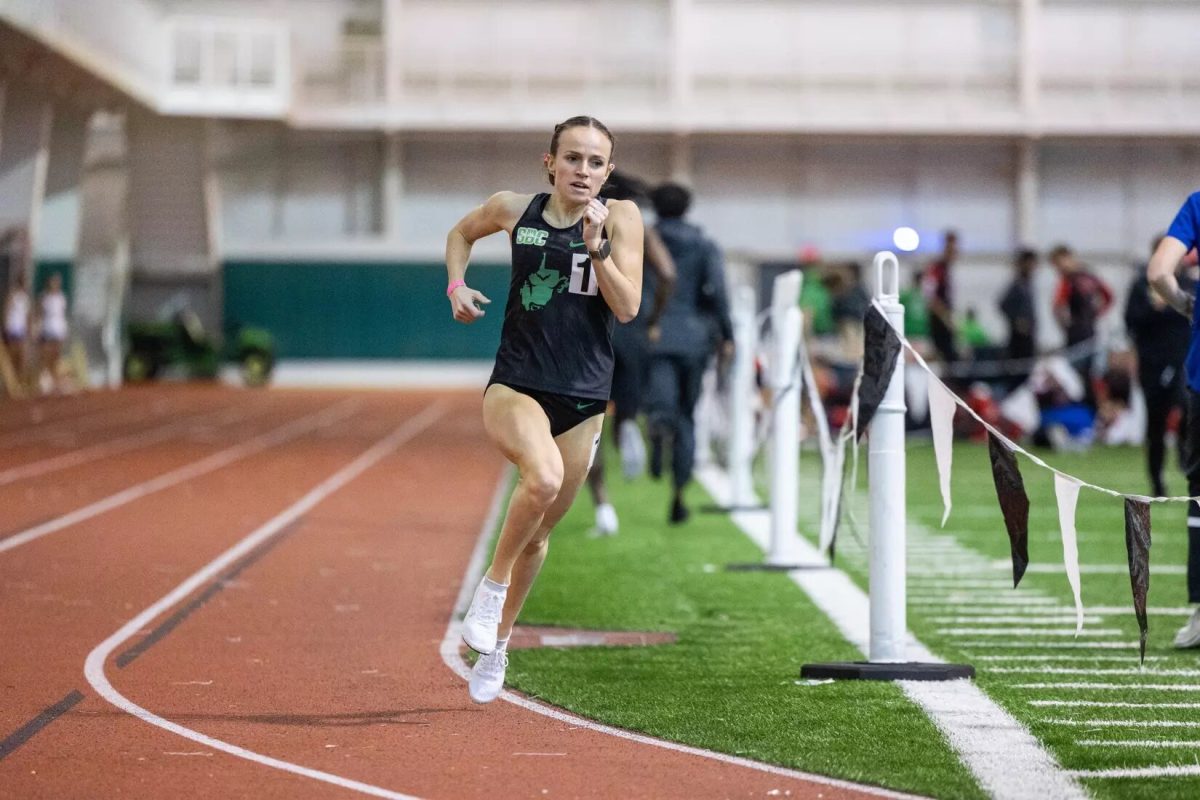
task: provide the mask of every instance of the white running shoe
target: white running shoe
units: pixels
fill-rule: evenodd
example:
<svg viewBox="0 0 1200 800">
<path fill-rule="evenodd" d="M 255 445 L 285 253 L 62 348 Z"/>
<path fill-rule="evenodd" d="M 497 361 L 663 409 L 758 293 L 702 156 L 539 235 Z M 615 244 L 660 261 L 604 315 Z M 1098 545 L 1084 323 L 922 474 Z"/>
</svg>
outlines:
<svg viewBox="0 0 1200 800">
<path fill-rule="evenodd" d="M 481 656 L 476 662 L 472 670 L 469 682 L 469 693 L 472 700 L 476 703 L 482 704 L 491 702 L 499 695 L 503 687 L 508 660 L 506 647 L 499 647 L 490 654 Z"/>
<path fill-rule="evenodd" d="M 507 586 L 497 591 L 488 587 L 488 580 L 483 578 L 476 589 L 471 605 L 463 619 L 461 634 L 464 641 L 470 648 L 481 654 L 490 654 L 496 647 L 497 632 L 506 598 Z"/>
<path fill-rule="evenodd" d="M 1179 649 L 1188 649 L 1200 646 L 1200 607 L 1197 607 L 1187 624 L 1180 629 L 1177 633 L 1174 640 L 1174 646 Z"/>
<path fill-rule="evenodd" d="M 635 479 L 644 473 L 646 466 L 646 453 L 645 444 L 640 430 L 635 420 L 624 420 L 618 430 L 618 438 L 621 455 L 622 470 L 624 477 L 628 480 Z"/>
<path fill-rule="evenodd" d="M 602 536 L 611 536 L 617 534 L 619 525 L 618 519 L 615 509 L 611 503 L 604 503 L 597 506 L 595 512 L 595 524 L 597 535 Z"/>
</svg>

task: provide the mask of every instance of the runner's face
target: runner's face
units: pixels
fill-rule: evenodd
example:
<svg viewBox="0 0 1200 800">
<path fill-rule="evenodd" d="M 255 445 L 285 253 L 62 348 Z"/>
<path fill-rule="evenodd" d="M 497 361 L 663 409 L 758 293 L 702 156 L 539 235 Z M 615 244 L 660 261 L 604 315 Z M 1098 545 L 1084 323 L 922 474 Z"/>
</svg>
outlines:
<svg viewBox="0 0 1200 800">
<path fill-rule="evenodd" d="M 555 177 L 555 191 L 570 203 L 582 204 L 597 196 L 612 169 L 609 159 L 611 155 L 611 145 L 607 137 L 596 128 L 578 126 L 561 131 L 557 154 L 551 157 L 548 167 Z"/>
</svg>

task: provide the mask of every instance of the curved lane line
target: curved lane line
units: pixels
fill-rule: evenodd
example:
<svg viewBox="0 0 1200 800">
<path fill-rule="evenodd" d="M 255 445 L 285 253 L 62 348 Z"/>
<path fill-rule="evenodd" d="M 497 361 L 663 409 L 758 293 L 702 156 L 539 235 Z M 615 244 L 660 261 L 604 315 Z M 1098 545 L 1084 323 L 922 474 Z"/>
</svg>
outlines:
<svg viewBox="0 0 1200 800">
<path fill-rule="evenodd" d="M 397 800 L 418 800 L 412 796 L 261 754 L 206 735 L 161 717 L 134 703 L 115 689 L 106 676 L 104 666 L 111 653 L 145 628 L 156 618 L 218 575 L 229 566 L 306 514 L 322 501 L 430 426 L 447 412 L 441 402 L 434 402 L 303 496 L 300 500 L 248 535 L 128 622 L 89 653 L 84 666 L 85 677 L 94 689 L 111 704 L 145 722 L 206 746 L 259 764 L 369 795 Z"/>
<path fill-rule="evenodd" d="M 507 702 L 570 725 L 652 746 L 767 773 L 843 789 L 852 790 L 894 800 L 920 800 L 919 796 L 790 769 L 660 739 L 599 723 L 532 700 L 505 689 L 499 697 Z M 483 572 L 487 549 L 500 516 L 512 472 L 510 465 L 502 473 L 467 568 L 440 650 L 443 661 L 452 671 L 465 680 L 469 680 L 470 669 L 459 654 L 461 617 L 465 612 L 477 583 Z"/>
</svg>

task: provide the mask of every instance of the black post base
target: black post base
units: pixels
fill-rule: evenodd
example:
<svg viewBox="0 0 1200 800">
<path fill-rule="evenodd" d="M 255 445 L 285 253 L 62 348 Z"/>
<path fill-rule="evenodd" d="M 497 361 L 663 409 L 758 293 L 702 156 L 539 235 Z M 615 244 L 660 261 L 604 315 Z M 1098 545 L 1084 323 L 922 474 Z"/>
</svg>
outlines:
<svg viewBox="0 0 1200 800">
<path fill-rule="evenodd" d="M 830 565 L 813 563 L 797 564 L 775 564 L 763 562 L 755 563 L 739 563 L 726 565 L 726 571 L 739 572 L 764 571 L 775 572 L 787 572 L 801 570 L 822 570 L 829 569 Z"/>
<path fill-rule="evenodd" d="M 897 663 L 854 662 L 833 662 L 829 663 L 802 665 L 800 675 L 804 679 L 872 680 L 891 681 L 896 680 L 941 681 L 975 677 L 975 669 L 972 665 L 937 663 L 909 662 Z"/>
<path fill-rule="evenodd" d="M 765 510 L 769 507 L 765 505 L 731 505 L 725 506 L 714 504 L 706 504 L 701 506 L 697 509 L 700 513 L 711 514 L 724 514 L 745 511 L 760 511 Z"/>
</svg>

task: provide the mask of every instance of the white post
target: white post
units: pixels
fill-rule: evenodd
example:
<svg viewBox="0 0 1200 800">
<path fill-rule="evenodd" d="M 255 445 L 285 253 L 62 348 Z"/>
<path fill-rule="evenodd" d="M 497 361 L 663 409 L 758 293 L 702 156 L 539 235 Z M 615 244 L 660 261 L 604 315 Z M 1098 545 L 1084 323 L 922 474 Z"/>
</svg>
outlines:
<svg viewBox="0 0 1200 800">
<path fill-rule="evenodd" d="M 870 426 L 869 437 L 870 566 L 869 571 L 870 633 L 869 658 L 871 662 L 902 662 L 906 660 L 906 494 L 904 356 L 901 352 L 886 392 Z M 890 252 L 877 253 L 874 260 L 875 296 L 884 309 L 889 322 L 899 331 L 903 331 L 904 309 L 899 302 L 899 274 L 897 258 Z"/>
<path fill-rule="evenodd" d="M 754 361 L 758 346 L 758 333 L 756 321 L 756 295 L 752 288 L 744 286 L 736 290 L 731 314 L 734 328 L 735 354 L 731 370 L 730 393 L 730 433 L 728 466 L 732 491 L 731 501 L 734 506 L 749 506 L 756 503 L 752 482 L 751 463 L 753 458 L 754 406 L 753 401 L 755 389 Z"/>
<path fill-rule="evenodd" d="M 799 441 L 800 387 L 798 364 L 801 322 L 801 312 L 795 304 L 781 311 L 773 322 L 772 375 L 773 401 L 770 496 L 771 532 L 767 563 L 773 565 L 792 564 L 796 562 L 796 542 L 798 515 Z"/>
</svg>

